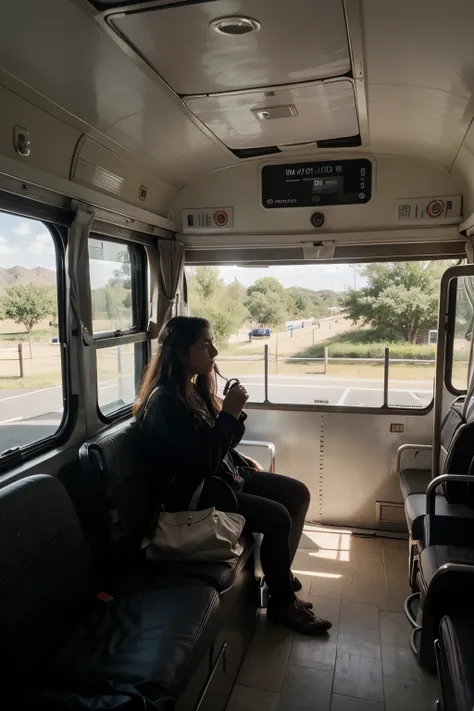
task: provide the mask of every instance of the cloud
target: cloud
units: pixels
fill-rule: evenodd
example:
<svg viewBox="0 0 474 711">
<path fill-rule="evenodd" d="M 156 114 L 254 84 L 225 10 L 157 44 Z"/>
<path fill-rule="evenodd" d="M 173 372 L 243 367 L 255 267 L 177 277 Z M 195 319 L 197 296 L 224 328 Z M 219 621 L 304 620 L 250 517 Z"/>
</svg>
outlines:
<svg viewBox="0 0 474 711">
<path fill-rule="evenodd" d="M 9 244 L 7 239 L 5 237 L 1 236 L 0 237 L 0 254 L 3 255 L 10 254 L 14 251 Z"/>
<path fill-rule="evenodd" d="M 54 253 L 54 245 L 52 237 L 49 232 L 42 232 L 34 237 L 34 239 L 31 243 L 28 248 L 28 253 L 33 255 L 52 254 Z"/>
<path fill-rule="evenodd" d="M 21 220 L 17 227 L 16 227 L 11 231 L 15 234 L 19 236 L 26 236 L 30 234 L 32 229 L 32 224 L 30 221 L 26 220 Z"/>
</svg>

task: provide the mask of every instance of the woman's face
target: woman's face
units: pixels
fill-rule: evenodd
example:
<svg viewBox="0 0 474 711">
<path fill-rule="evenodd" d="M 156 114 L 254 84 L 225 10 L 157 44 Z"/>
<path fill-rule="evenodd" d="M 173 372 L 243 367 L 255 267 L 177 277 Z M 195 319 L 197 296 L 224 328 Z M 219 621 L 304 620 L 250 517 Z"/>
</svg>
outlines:
<svg viewBox="0 0 474 711">
<path fill-rule="evenodd" d="M 188 371 L 193 375 L 202 375 L 210 373 L 214 368 L 214 360 L 218 354 L 217 349 L 213 346 L 212 337 L 209 329 L 203 329 L 198 340 L 189 350 L 188 363 Z"/>
</svg>

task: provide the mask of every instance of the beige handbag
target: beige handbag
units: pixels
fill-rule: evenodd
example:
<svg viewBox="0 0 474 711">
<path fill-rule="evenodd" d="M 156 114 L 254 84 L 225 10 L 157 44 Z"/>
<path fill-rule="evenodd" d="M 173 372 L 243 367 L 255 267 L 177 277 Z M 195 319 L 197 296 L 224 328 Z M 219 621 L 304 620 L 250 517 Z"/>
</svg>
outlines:
<svg viewBox="0 0 474 711">
<path fill-rule="evenodd" d="M 243 551 L 243 545 L 239 542 L 246 521 L 241 514 L 218 511 L 213 507 L 198 511 L 196 509 L 204 484 L 204 479 L 194 493 L 188 511 L 170 513 L 162 511 L 158 513 L 155 529 L 146 547 L 146 556 L 148 560 L 156 561 L 183 562 L 189 561 L 198 562 L 229 562 L 240 556 Z"/>
</svg>

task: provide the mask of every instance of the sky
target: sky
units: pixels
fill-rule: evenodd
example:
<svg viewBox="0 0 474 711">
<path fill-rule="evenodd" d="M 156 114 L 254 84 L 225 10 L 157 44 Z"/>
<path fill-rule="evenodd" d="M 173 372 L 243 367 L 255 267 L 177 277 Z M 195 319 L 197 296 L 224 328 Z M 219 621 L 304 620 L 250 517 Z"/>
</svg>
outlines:
<svg viewBox="0 0 474 711">
<path fill-rule="evenodd" d="M 9 268 L 17 265 L 30 269 L 37 266 L 55 270 L 55 255 L 52 237 L 40 221 L 0 213 L 0 267 Z M 293 266 L 271 266 L 267 268 L 248 268 L 232 266 L 222 266 L 219 273 L 226 283 L 231 283 L 236 277 L 246 288 L 258 278 L 268 276 L 276 277 L 285 287 L 298 286 L 316 290 L 327 289 L 342 291 L 354 285 L 354 272 L 349 265 L 297 265 Z M 110 278 L 119 265 L 114 261 L 90 260 L 92 289 L 103 286 Z M 362 286 L 362 279 L 358 274 L 356 287 Z"/>
<path fill-rule="evenodd" d="M 0 212 L 0 267 L 7 268 L 15 266 L 20 266 L 30 269 L 38 266 L 50 269 L 56 270 L 54 244 L 51 235 L 40 221 L 29 219 L 21 218 Z"/>
</svg>

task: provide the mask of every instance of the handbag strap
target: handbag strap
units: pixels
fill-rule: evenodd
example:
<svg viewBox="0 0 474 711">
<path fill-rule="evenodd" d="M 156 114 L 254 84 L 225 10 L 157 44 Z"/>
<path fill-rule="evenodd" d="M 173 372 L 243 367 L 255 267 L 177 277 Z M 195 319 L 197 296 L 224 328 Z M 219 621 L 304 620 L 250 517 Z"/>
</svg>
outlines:
<svg viewBox="0 0 474 711">
<path fill-rule="evenodd" d="M 192 497 L 190 502 L 189 509 L 191 511 L 195 511 L 197 508 L 198 503 L 204 487 L 205 480 L 203 479 L 196 489 Z"/>
</svg>

